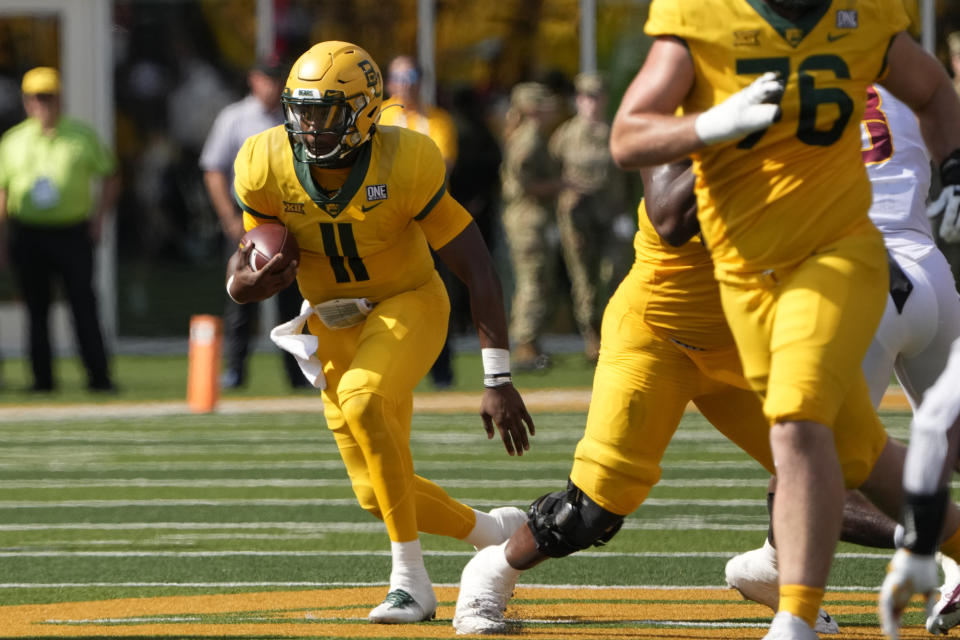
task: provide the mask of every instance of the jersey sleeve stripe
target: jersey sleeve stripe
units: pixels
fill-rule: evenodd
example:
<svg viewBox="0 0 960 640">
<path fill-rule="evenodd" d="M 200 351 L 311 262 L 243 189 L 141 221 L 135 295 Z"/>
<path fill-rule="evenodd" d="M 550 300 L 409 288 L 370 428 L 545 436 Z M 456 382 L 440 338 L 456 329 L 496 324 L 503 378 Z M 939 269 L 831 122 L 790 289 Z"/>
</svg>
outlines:
<svg viewBox="0 0 960 640">
<path fill-rule="evenodd" d="M 232 190 L 234 199 L 241 208 L 244 211 L 257 218 L 272 220 L 279 220 L 278 217 L 265 214 L 259 212 L 250 207 L 242 201 L 234 188 Z"/>
<path fill-rule="evenodd" d="M 445 185 L 444 183 L 437 192 L 419 213 L 413 219 L 419 221 L 427 217 L 427 216 L 435 207 L 445 193 Z"/>
</svg>

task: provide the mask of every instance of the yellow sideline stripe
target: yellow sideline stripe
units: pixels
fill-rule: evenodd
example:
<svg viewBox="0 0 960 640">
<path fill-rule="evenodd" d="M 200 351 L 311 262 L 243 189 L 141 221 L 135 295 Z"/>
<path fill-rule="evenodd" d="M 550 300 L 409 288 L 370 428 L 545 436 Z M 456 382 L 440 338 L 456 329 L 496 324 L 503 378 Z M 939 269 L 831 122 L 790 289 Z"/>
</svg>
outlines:
<svg viewBox="0 0 960 640">
<path fill-rule="evenodd" d="M 404 637 L 447 638 L 454 636 L 450 624 L 457 592 L 455 587 L 437 587 L 439 604 L 436 623 L 411 626 L 373 625 L 366 623 L 366 613 L 384 597 L 384 586 L 319 590 L 141 598 L 0 607 L 0 631 L 4 638 L 156 636 L 161 637 L 205 636 L 228 638 L 274 635 L 289 637 L 358 638 Z M 770 616 L 769 608 L 742 600 L 733 590 L 701 589 L 547 588 L 519 586 L 506 615 L 525 622 L 520 635 L 527 638 L 585 639 L 622 638 L 629 625 L 627 635 L 649 637 L 729 640 L 764 637 Z M 875 612 L 876 593 L 827 593 L 826 605 L 834 616 Z M 842 627 L 842 637 L 883 640 L 878 627 Z M 920 626 L 905 628 L 900 637 L 919 638 L 929 635 Z"/>
</svg>

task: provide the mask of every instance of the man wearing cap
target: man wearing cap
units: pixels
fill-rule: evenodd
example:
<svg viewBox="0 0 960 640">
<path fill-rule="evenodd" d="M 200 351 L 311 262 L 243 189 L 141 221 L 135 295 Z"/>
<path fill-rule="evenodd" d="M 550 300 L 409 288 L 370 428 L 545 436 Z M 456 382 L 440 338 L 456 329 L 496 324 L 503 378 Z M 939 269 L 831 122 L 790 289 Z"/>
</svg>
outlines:
<svg viewBox="0 0 960 640">
<path fill-rule="evenodd" d="M 565 264 L 570 281 L 574 316 L 584 343 L 584 353 L 589 362 L 596 363 L 600 345 L 599 331 L 600 309 L 598 302 L 598 289 L 609 290 L 604 284 L 601 269 L 603 259 L 619 252 L 615 251 L 614 221 L 619 214 L 629 216 L 625 180 L 622 172 L 614 165 L 609 149 L 610 125 L 605 121 L 606 91 L 602 77 L 595 73 L 580 73 L 574 80 L 576 95 L 576 111 L 573 117 L 561 124 L 549 139 L 549 151 L 560 167 L 563 184 L 557 203 L 557 220 Z M 628 224 L 632 231 L 635 227 L 631 220 Z M 625 274 L 617 272 L 611 278 Z M 629 246 L 621 240 L 619 244 Z"/>
<path fill-rule="evenodd" d="M 234 161 L 239 150 L 247 138 L 282 123 L 283 115 L 280 104 L 286 69 L 278 56 L 272 55 L 258 60 L 248 74 L 249 94 L 243 99 L 224 108 L 217 117 L 205 142 L 199 161 L 209 199 L 216 212 L 226 239 L 228 255 L 234 253 L 244 232 L 241 211 L 234 200 L 231 189 L 234 177 Z M 227 363 L 220 384 L 225 388 L 237 388 L 244 385 L 246 377 L 246 362 L 258 312 L 258 303 L 240 305 L 228 298 L 225 302 L 224 321 L 224 352 Z M 290 318 L 299 314 L 302 298 L 294 283 L 276 295 L 279 318 Z M 291 387 L 300 388 L 308 386 L 293 356 L 283 353 L 283 365 Z"/>
<path fill-rule="evenodd" d="M 549 356 L 541 350 L 540 339 L 547 319 L 552 278 L 553 252 L 549 239 L 557 193 L 561 186 L 558 168 L 548 152 L 548 140 L 558 107 L 558 100 L 543 83 L 523 82 L 514 86 L 511 92 L 511 109 L 515 120 L 505 141 L 503 162 L 501 166 L 502 195 L 504 203 L 503 222 L 513 267 L 515 286 L 512 304 L 510 332 L 516 341 L 513 352 L 515 368 L 522 370 L 541 369 L 551 366 Z"/>
<path fill-rule="evenodd" d="M 114 391 L 101 332 L 93 284 L 93 246 L 99 239 L 105 215 L 112 210 L 119 193 L 120 185 L 115 154 L 99 140 L 95 131 L 85 123 L 61 115 L 60 82 L 58 70 L 48 67 L 39 67 L 26 72 L 22 82 L 23 102 L 27 118 L 7 131 L 0 140 L 0 226 L 7 235 L 10 262 L 29 317 L 29 352 L 32 366 L 34 391 L 47 392 L 55 389 L 48 321 L 54 281 L 59 281 L 70 305 L 80 352 L 88 377 L 88 388 L 93 391 Z M 95 177 L 105 178 L 99 204 L 95 206 L 90 182 Z"/>
</svg>

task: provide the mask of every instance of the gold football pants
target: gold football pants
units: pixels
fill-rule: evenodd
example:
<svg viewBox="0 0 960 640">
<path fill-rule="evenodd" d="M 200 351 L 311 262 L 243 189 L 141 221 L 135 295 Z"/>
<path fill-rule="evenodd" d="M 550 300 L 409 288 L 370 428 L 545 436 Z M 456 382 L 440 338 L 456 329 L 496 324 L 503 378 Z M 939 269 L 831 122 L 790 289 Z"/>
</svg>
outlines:
<svg viewBox="0 0 960 640">
<path fill-rule="evenodd" d="M 322 393 L 327 424 L 333 434 L 357 498 L 363 508 L 384 521 L 391 541 L 406 542 L 416 539 L 419 531 L 463 539 L 475 526 L 475 516 L 471 508 L 451 498 L 441 487 L 415 473 L 409 444 L 413 406 L 413 389 L 430 369 L 445 340 L 449 305 L 445 287 L 435 272 L 430 281 L 417 289 L 399 294 L 378 303 L 362 324 L 342 330 L 329 330 L 316 318 L 311 318 L 310 331 L 320 339 L 317 355 L 323 361 L 327 387 Z"/>
<path fill-rule="evenodd" d="M 769 430 L 757 393 L 720 381 L 742 378 L 735 348 L 705 353 L 690 350 L 654 333 L 643 320 L 627 303 L 622 286 L 611 300 L 603 316 L 600 357 L 596 370 L 585 432 L 577 447 L 570 477 L 575 484 L 603 508 L 620 515 L 629 514 L 640 506 L 661 476 L 660 462 L 689 402 L 693 402 L 713 425 L 772 473 L 773 468 L 768 435 Z"/>
<path fill-rule="evenodd" d="M 871 226 L 869 231 L 841 239 L 813 255 L 792 270 L 764 274 L 752 282 L 720 283 L 722 305 L 739 350 L 747 380 L 764 397 L 764 413 L 771 424 L 793 421 L 813 421 L 832 428 L 847 487 L 858 487 L 866 478 L 888 438 L 873 408 L 862 370 L 862 362 L 884 310 L 888 286 L 888 270 L 883 242 L 879 232 Z"/>
</svg>

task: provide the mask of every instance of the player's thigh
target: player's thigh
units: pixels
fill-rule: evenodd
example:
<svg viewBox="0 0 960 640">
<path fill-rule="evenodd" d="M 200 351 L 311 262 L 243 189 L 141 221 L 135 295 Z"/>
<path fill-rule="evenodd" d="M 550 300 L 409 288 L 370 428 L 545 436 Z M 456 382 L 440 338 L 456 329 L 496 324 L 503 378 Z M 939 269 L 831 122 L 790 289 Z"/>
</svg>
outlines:
<svg viewBox="0 0 960 640">
<path fill-rule="evenodd" d="M 679 423 L 687 404 L 700 384 L 700 372 L 673 344 L 651 332 L 638 314 L 632 312 L 619 295 L 615 295 L 604 314 L 601 337 L 603 348 L 594 377 L 593 393 L 584 434 L 576 449 L 571 478 L 575 484 L 605 509 L 620 514 L 630 513 L 644 500 L 650 489 L 660 478 L 660 460 Z"/>
<path fill-rule="evenodd" d="M 858 488 L 868 477 L 887 442 L 888 436 L 872 404 L 866 383 L 859 371 L 854 377 L 839 407 L 833 426 L 834 442 L 844 479 L 846 488 Z"/>
<path fill-rule="evenodd" d="M 903 308 L 904 331 L 908 332 L 911 339 L 904 347 L 896 364 L 897 375 L 914 408 L 918 406 L 924 394 L 935 382 L 945 367 L 952 343 L 960 336 L 960 301 L 949 265 L 941 252 L 934 250 L 916 262 L 904 261 L 904 269 L 914 286 Z"/>
<path fill-rule="evenodd" d="M 842 238 L 782 276 L 775 289 L 763 292 L 760 307 L 739 312 L 752 320 L 761 337 L 743 335 L 750 325 L 739 322 L 730 322 L 742 358 L 745 371 L 752 384 L 764 390 L 764 411 L 771 423 L 807 420 L 831 426 L 854 378 L 862 378 L 862 361 L 881 317 L 886 298 L 888 275 L 885 250 L 878 232 Z M 731 312 L 730 301 L 725 294 L 723 300 L 725 313 Z M 748 341 L 758 353 L 747 353 L 743 346 Z M 760 377 L 764 363 L 767 367 L 766 382 Z M 768 339 L 766 355 L 760 341 Z"/>
<path fill-rule="evenodd" d="M 756 392 L 724 384 L 719 384 L 707 392 L 694 398 L 694 402 L 703 415 L 716 429 L 758 462 L 770 473 L 775 473 L 769 439 L 769 424 L 763 412 L 762 403 L 759 396 Z"/>
<path fill-rule="evenodd" d="M 438 275 L 434 274 L 430 281 L 416 289 L 393 296 L 377 304 L 364 323 L 357 341 L 356 350 L 347 370 L 340 379 L 337 394 L 341 402 L 351 395 L 360 392 L 373 392 L 397 402 L 411 392 L 429 370 L 443 346 L 446 337 L 450 307 L 446 291 Z"/>
</svg>

